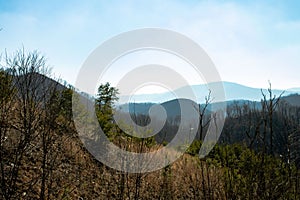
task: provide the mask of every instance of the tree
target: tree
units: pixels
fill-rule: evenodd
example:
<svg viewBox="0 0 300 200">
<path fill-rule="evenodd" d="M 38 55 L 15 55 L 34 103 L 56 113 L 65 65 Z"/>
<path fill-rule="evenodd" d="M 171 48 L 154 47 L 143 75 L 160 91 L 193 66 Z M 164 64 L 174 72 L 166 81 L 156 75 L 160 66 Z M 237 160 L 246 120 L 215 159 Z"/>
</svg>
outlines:
<svg viewBox="0 0 300 200">
<path fill-rule="evenodd" d="M 12 199 L 29 198 L 49 199 L 52 193 L 52 172 L 56 167 L 58 157 L 56 149 L 58 138 L 57 136 L 58 132 L 57 120 L 60 113 L 60 104 L 59 104 L 61 93 L 58 86 L 58 82 L 48 78 L 50 71 L 46 64 L 46 59 L 37 52 L 26 53 L 23 48 L 11 56 L 6 55 L 5 71 L 1 72 L 1 89 L 6 92 L 1 93 L 1 111 L 6 111 L 1 113 L 1 127 L 0 136 L 2 140 L 2 134 L 7 141 L 1 141 L 1 165 L 2 172 L 0 177 L 1 183 L 1 196 L 5 199 Z"/>
<path fill-rule="evenodd" d="M 115 101 L 119 100 L 118 99 L 117 94 L 118 96 L 118 90 L 114 87 L 111 86 L 110 83 L 106 82 L 108 83 L 102 84 L 100 85 L 98 89 L 98 95 L 97 93 L 98 98 L 96 100 L 96 105 L 97 105 L 99 110 L 103 111 L 105 109 L 111 111 L 114 105 Z"/>
<path fill-rule="evenodd" d="M 199 113 L 198 111 L 199 115 L 199 140 L 201 140 L 202 142 L 204 136 L 203 133 L 204 135 L 204 130 L 208 125 L 211 119 L 206 120 L 206 122 L 205 123 L 205 118 L 207 114 L 207 109 L 212 100 L 211 97 L 211 92 L 210 90 L 208 96 L 205 97 L 205 103 L 203 105 L 199 105 Z"/>
<path fill-rule="evenodd" d="M 36 52 L 25 54 L 24 49 L 18 51 L 12 56 L 6 55 L 6 71 L 12 79 L 12 86 L 16 91 L 10 100 L 13 108 L 9 114 L 14 117 L 10 124 L 10 131 L 7 145 L 5 145 L 5 149 L 8 155 L 6 157 L 7 161 L 3 164 L 6 172 L 1 175 L 2 183 L 1 188 L 3 188 L 2 192 L 5 199 L 11 199 L 20 198 L 21 192 L 28 193 L 32 188 L 35 183 L 33 179 L 23 184 L 22 189 L 18 188 L 18 184 L 23 165 L 26 159 L 33 156 L 33 153 L 36 146 L 32 145 L 33 141 L 38 138 L 39 123 L 42 116 L 42 108 L 41 110 L 42 100 L 45 95 L 45 90 L 39 88 L 45 78 L 44 76 L 38 76 L 38 72 L 42 73 L 46 72 L 45 63 L 45 59 Z"/>
<path fill-rule="evenodd" d="M 12 117 L 13 103 L 14 103 L 13 98 L 15 91 L 12 84 L 12 76 L 7 73 L 4 69 L 0 69 L 0 91 L 1 89 L 0 98 L 0 186 L 1 184 L 0 191 L 0 196 L 6 199 L 10 197 L 11 190 L 10 185 L 6 181 L 11 178 L 9 177 L 12 173 L 8 173 L 9 169 L 8 167 L 10 163 L 7 155 L 10 152 L 8 148 L 10 142 L 9 139 L 9 133 L 11 128 L 11 124 L 13 116 Z"/>
<path fill-rule="evenodd" d="M 105 134 L 110 135 L 113 127 L 113 114 L 114 104 L 118 99 L 117 94 L 118 96 L 118 90 L 114 87 L 112 87 L 108 82 L 105 84 L 101 84 L 98 89 L 98 92 L 97 97 L 95 102 L 96 106 L 96 113 L 101 127 Z"/>
<path fill-rule="evenodd" d="M 267 99 L 267 95 L 262 91 L 261 91 L 263 96 L 262 105 L 263 110 L 262 113 L 262 117 L 264 121 L 264 134 L 263 139 L 266 146 L 267 146 L 267 137 L 266 133 L 267 127 L 269 130 L 269 141 L 268 141 L 270 145 L 269 152 L 272 154 L 274 154 L 273 146 L 274 132 L 274 126 L 273 121 L 274 113 L 279 103 L 279 99 L 280 100 L 283 93 L 284 92 L 281 93 L 279 97 L 273 96 L 272 87 L 271 88 L 271 83 L 269 83 L 268 93 L 269 95 L 269 99 Z"/>
</svg>

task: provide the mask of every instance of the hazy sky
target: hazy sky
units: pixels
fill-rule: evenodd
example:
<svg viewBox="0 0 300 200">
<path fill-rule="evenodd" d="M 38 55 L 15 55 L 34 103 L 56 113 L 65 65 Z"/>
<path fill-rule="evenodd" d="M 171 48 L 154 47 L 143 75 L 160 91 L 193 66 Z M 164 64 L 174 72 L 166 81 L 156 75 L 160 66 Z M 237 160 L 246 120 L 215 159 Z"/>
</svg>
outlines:
<svg viewBox="0 0 300 200">
<path fill-rule="evenodd" d="M 137 28 L 152 27 L 167 28 L 184 34 L 198 43 L 208 54 L 215 64 L 223 80 L 260 88 L 268 86 L 268 79 L 272 82 L 274 88 L 285 89 L 300 86 L 300 1 L 200 1 L 196 0 L 186 1 L 167 0 L 149 1 L 70 1 L 61 1 L 57 0 L 49 1 L 18 1 L 0 0 L 0 45 L 2 54 L 6 50 L 10 52 L 23 47 L 27 50 L 39 50 L 48 58 L 48 62 L 56 75 L 73 84 L 81 66 L 89 54 L 104 41 L 117 34 Z M 191 81 L 197 84 L 197 79 Z"/>
</svg>

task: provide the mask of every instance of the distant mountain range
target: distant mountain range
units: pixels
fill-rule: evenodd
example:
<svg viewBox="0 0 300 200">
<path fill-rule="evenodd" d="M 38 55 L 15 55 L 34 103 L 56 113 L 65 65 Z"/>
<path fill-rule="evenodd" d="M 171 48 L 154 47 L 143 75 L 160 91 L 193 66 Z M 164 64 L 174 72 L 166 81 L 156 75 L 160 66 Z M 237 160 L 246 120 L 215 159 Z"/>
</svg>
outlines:
<svg viewBox="0 0 300 200">
<path fill-rule="evenodd" d="M 180 108 L 179 101 L 184 105 L 188 105 L 193 104 L 194 107 L 198 104 L 203 105 L 203 100 L 201 98 L 205 99 L 205 90 L 208 92 L 205 85 L 197 85 L 192 87 L 194 91 L 203 91 L 196 94 L 202 94 L 197 96 L 197 103 L 190 100 L 182 98 L 176 99 L 169 93 L 158 94 L 136 95 L 130 99 L 136 100 L 129 103 L 119 104 L 117 107 L 118 110 L 122 112 L 128 112 L 132 114 L 137 114 L 148 115 L 150 109 L 153 105 L 158 104 L 162 105 L 165 109 L 167 113 L 168 118 L 174 118 L 180 115 Z M 267 95 L 267 99 L 269 98 L 267 89 L 252 88 L 238 84 L 228 82 L 224 82 L 224 87 L 226 94 L 226 102 L 227 106 L 232 106 L 230 105 L 236 104 L 241 106 L 245 103 L 254 106 L 259 110 L 261 106 L 262 92 Z M 281 90 L 272 89 L 272 95 L 278 97 L 282 94 L 281 101 L 287 102 L 289 105 L 300 107 L 300 90 L 295 89 Z M 207 112 L 210 113 L 211 109 L 211 103 L 207 108 Z M 166 99 L 166 101 L 162 101 Z M 216 105 L 217 103 L 213 103 Z"/>
<path fill-rule="evenodd" d="M 147 115 L 151 107 L 155 104 L 161 104 L 167 111 L 168 116 L 174 117 L 180 112 L 179 105 L 179 101 L 185 105 L 193 104 L 192 101 L 187 98 L 182 97 L 177 100 L 173 94 L 174 93 L 169 92 L 158 94 L 154 92 L 153 94 L 146 94 L 134 95 L 131 99 L 131 104 L 119 102 L 118 108 L 122 111 L 130 111 L 130 113 L 143 114 Z M 239 84 L 230 82 L 222 82 L 224 87 L 226 98 L 226 102 L 228 106 L 234 102 L 239 102 L 241 105 L 245 102 L 250 101 L 259 103 L 262 97 L 262 91 L 266 94 L 268 93 L 267 89 L 253 88 Z M 276 95 L 277 97 L 284 92 L 282 99 L 294 106 L 300 106 L 300 87 L 298 88 L 292 88 L 285 90 L 272 89 L 273 95 Z M 41 80 L 44 87 L 48 87 L 55 86 L 59 90 L 63 90 L 68 88 L 55 80 L 49 77 L 36 73 L 29 74 L 31 75 L 34 81 L 33 85 L 36 87 L 41 84 Z M 195 94 L 197 99 L 196 103 L 201 104 L 205 101 L 205 97 L 207 96 L 209 92 L 207 86 L 204 84 L 200 85 L 195 85 L 191 86 L 191 87 Z M 184 93 L 179 91 L 185 91 L 186 87 L 175 90 L 175 92 Z M 23 77 L 19 77 L 19 84 L 22 84 Z M 12 80 L 17 81 L 16 77 Z M 44 91 L 48 88 L 43 88 Z M 213 84 L 218 84 L 216 83 L 210 83 Z M 207 108 L 210 110 L 210 107 Z"/>
<path fill-rule="evenodd" d="M 175 99 L 159 104 L 166 110 L 167 118 L 171 119 L 181 115 L 181 109 L 186 111 L 185 116 L 189 119 L 193 119 L 195 116 L 192 115 L 193 112 L 198 105 L 193 101 L 188 99 Z M 132 114 L 136 114 L 149 115 L 149 111 L 153 105 L 157 105 L 154 103 L 131 103 L 129 104 L 125 104 L 118 106 L 118 110 L 122 112 L 128 112 Z M 162 116 L 156 115 L 154 116 L 158 119 L 162 118 L 160 117 Z"/>
<path fill-rule="evenodd" d="M 180 101 L 183 106 L 187 105 L 185 106 L 187 107 L 191 105 L 194 106 L 198 105 L 196 103 L 190 100 L 186 99 L 174 99 L 176 100 L 172 100 L 164 102 L 160 104 L 164 107 L 167 113 L 167 117 L 172 118 L 174 119 L 175 117 L 180 115 L 180 107 L 179 103 Z M 150 108 L 154 105 L 156 105 L 156 103 L 128 103 L 117 106 L 117 110 L 123 112 L 128 112 L 132 114 L 137 114 L 148 115 L 149 113 Z M 284 101 L 293 106 L 295 106 L 300 107 L 300 95 L 298 94 L 291 94 L 293 95 L 283 96 L 280 101 Z M 230 105 L 236 104 L 241 106 L 246 103 L 246 104 L 249 103 L 259 109 L 261 108 L 261 102 L 259 101 L 243 100 L 229 100 L 231 101 L 226 101 L 227 106 L 232 106 Z M 211 110 L 211 105 L 208 105 L 207 110 L 208 114 Z M 202 103 L 201 106 L 203 105 Z"/>
<path fill-rule="evenodd" d="M 235 83 L 229 82 L 221 82 L 223 83 L 226 99 L 226 101 L 241 100 L 260 101 L 262 97 L 261 88 L 254 88 Z M 153 94 L 143 94 L 133 95 L 130 99 L 131 102 L 141 103 L 141 102 L 145 103 L 149 102 L 150 103 L 161 103 L 175 99 L 174 93 L 183 93 L 182 91 L 186 90 L 187 87 L 183 87 L 176 90 L 172 93 L 173 92 L 157 93 L 153 92 Z M 202 103 L 205 101 L 205 97 L 208 95 L 209 91 L 206 85 L 202 84 L 203 85 L 192 85 L 191 87 L 196 97 L 197 103 Z M 272 89 L 273 95 L 279 96 L 283 92 L 284 92 L 283 96 L 287 96 L 292 94 L 299 93 L 300 95 L 300 88 L 292 88 L 290 89 L 284 90 Z M 267 89 L 262 89 L 263 93 L 267 93 Z M 119 104 L 123 104 L 121 97 Z M 182 96 L 179 98 L 187 98 L 186 96 Z M 213 84 L 218 84 L 216 83 L 210 83 Z"/>
</svg>

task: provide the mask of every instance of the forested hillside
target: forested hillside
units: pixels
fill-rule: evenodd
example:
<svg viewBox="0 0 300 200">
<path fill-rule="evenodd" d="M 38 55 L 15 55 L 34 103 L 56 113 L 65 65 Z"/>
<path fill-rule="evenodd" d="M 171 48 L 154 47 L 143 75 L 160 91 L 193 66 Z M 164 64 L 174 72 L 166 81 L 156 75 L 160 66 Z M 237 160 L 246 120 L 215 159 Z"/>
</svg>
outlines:
<svg viewBox="0 0 300 200">
<path fill-rule="evenodd" d="M 271 89 L 262 92 L 262 99 L 260 103 L 247 102 L 230 104 L 227 108 L 227 116 L 220 140 L 207 157 L 200 159 L 198 153 L 207 130 L 207 125 L 210 120 L 209 107 L 210 101 L 208 96 L 206 103 L 199 106 L 199 124 L 197 136 L 192 144 L 181 158 L 174 163 L 154 172 L 131 174 L 117 171 L 106 166 L 94 158 L 84 147 L 76 131 L 72 118 L 72 94 L 77 91 L 71 86 L 63 85 L 56 78 L 52 77 L 44 57 L 37 52 L 27 53 L 22 50 L 5 57 L 0 74 L 0 199 L 119 199 L 300 199 L 300 107 L 295 102 L 295 97 L 289 102 L 290 97 L 274 96 Z M 109 139 L 122 149 L 139 153 L 153 151 L 161 148 L 170 140 L 163 137 L 136 138 L 126 134 L 114 123 L 113 115 L 116 110 L 114 105 L 118 98 L 118 91 L 108 83 L 99 86 L 95 102 L 95 109 L 99 123 Z M 176 116 L 170 117 L 159 136 L 172 136 L 178 127 Z M 134 122 L 142 125 L 149 123 L 149 115 L 133 113 Z M 177 109 L 173 108 L 172 116 Z M 133 131 L 132 126 L 127 127 Z"/>
</svg>

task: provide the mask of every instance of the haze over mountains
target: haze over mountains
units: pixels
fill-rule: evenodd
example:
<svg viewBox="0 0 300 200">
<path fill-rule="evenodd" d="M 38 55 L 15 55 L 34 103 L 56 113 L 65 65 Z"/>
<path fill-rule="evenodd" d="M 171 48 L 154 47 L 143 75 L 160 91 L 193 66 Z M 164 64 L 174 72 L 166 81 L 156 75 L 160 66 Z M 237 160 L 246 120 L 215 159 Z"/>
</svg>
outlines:
<svg viewBox="0 0 300 200">
<path fill-rule="evenodd" d="M 190 104 L 197 104 L 187 98 L 189 97 L 176 99 L 172 92 L 166 92 L 164 93 L 143 94 L 133 95 L 131 98 L 129 103 L 125 102 L 119 101 L 119 106 L 117 106 L 118 110 L 122 112 L 128 112 L 132 114 L 137 114 L 148 115 L 150 109 L 153 105 L 158 104 L 162 105 L 165 109 L 167 113 L 168 118 L 174 118 L 180 115 L 180 110 L 179 101 L 185 105 L 190 106 Z M 241 105 L 245 103 L 249 102 L 259 110 L 261 106 L 262 92 L 268 95 L 268 89 L 253 88 L 245 86 L 240 84 L 229 82 L 223 82 L 226 98 L 226 103 L 228 107 L 234 103 Z M 285 90 L 272 89 L 272 95 L 278 97 L 282 94 L 281 100 L 282 100 L 293 106 L 300 106 L 300 88 L 294 88 Z M 204 85 L 195 85 L 191 86 L 197 98 L 197 103 L 202 105 L 204 103 L 205 99 L 209 93 L 207 86 L 203 84 Z M 207 112 L 211 112 L 211 105 L 208 105 Z M 181 93 L 186 89 L 184 87 L 177 90 L 182 90 Z M 216 105 L 217 103 L 213 103 Z"/>
<path fill-rule="evenodd" d="M 223 82 L 225 94 L 226 101 L 241 100 L 260 101 L 262 97 L 261 88 L 254 88 L 235 83 L 229 82 Z M 161 103 L 172 100 L 176 98 L 172 92 L 158 93 L 153 92 L 153 94 L 140 94 L 134 95 L 130 98 L 130 102 L 143 103 L 141 102 Z M 200 85 L 192 85 L 191 87 L 196 97 L 198 103 L 202 103 L 205 101 L 205 97 L 208 95 L 209 91 L 205 83 Z M 299 93 L 300 95 L 300 88 L 294 88 L 283 90 L 276 89 L 272 89 L 274 95 L 279 96 L 283 92 L 284 92 L 283 96 L 287 96 L 292 94 Z M 174 91 L 175 93 L 186 89 L 186 87 L 182 87 Z M 262 89 L 263 93 L 267 93 L 267 89 Z M 121 100 L 120 104 L 126 103 Z M 182 98 L 188 98 L 186 97 L 179 97 Z M 216 84 L 215 82 L 211 84 Z"/>
</svg>

